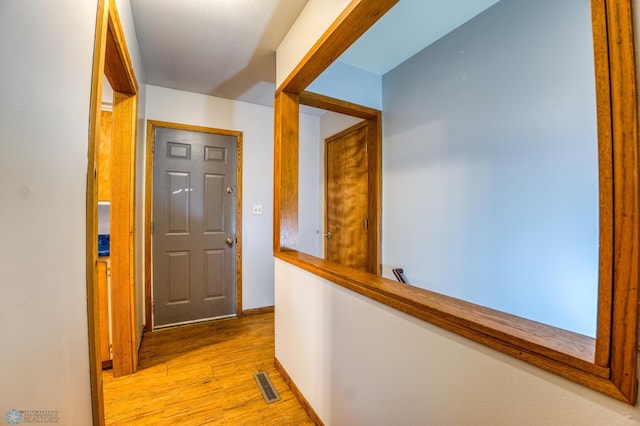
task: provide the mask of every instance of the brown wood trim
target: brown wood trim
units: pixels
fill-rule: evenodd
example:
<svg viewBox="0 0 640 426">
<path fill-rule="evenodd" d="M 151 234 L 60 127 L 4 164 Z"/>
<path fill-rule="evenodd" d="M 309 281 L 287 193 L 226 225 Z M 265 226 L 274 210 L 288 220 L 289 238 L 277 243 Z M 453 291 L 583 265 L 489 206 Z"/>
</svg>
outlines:
<svg viewBox="0 0 640 426">
<path fill-rule="evenodd" d="M 352 0 L 342 13 L 325 32 L 276 91 L 276 97 L 283 91 L 299 94 L 319 75 L 332 63 L 376 21 L 400 0 Z"/>
<path fill-rule="evenodd" d="M 98 234 L 97 211 L 98 200 L 97 183 L 97 175 L 98 141 L 100 125 L 100 116 L 102 96 L 102 86 L 104 71 L 106 36 L 107 31 L 108 3 L 104 0 L 98 0 L 96 17 L 95 32 L 89 124 L 86 212 L 86 274 L 89 353 L 90 381 L 93 425 L 105 425 L 104 414 L 104 406 L 100 351 L 100 330 L 97 273 Z"/>
<path fill-rule="evenodd" d="M 300 104 L 320 109 L 343 114 L 364 119 L 378 119 L 381 113 L 379 110 L 334 98 L 311 92 L 304 91 L 300 95 Z"/>
<path fill-rule="evenodd" d="M 236 136 L 237 146 L 237 159 L 236 182 L 236 267 L 236 315 L 240 318 L 243 314 L 242 305 L 243 307 L 242 264 L 242 250 L 243 246 L 242 231 L 242 187 L 243 165 L 242 161 L 243 157 L 243 133 L 238 131 Z"/>
<path fill-rule="evenodd" d="M 242 205 L 243 145 L 243 132 L 239 131 L 155 120 L 147 120 L 146 151 L 145 196 L 145 210 L 144 214 L 145 228 L 145 246 L 144 250 L 145 268 L 145 331 L 151 331 L 153 327 L 152 320 L 152 214 L 153 176 L 153 152 L 154 132 L 156 127 L 216 134 L 228 135 L 236 137 L 237 147 L 236 192 L 236 301 L 236 315 L 240 318 L 244 313 L 242 309 Z"/>
<path fill-rule="evenodd" d="M 122 26 L 119 17 L 115 0 L 109 0 L 109 17 L 108 28 L 109 36 L 106 42 L 106 58 L 104 71 L 113 90 L 123 93 L 134 94 L 138 94 L 138 85 L 130 58 Z"/>
<path fill-rule="evenodd" d="M 153 187 L 152 183 L 153 169 L 153 148 L 154 126 L 152 122 L 148 120 L 146 128 L 145 167 L 145 187 L 144 222 L 144 267 L 145 275 L 144 294 L 145 324 L 144 331 L 152 331 L 152 252 L 151 238 L 152 224 L 152 195 Z"/>
<path fill-rule="evenodd" d="M 283 248 L 296 248 L 298 239 L 298 169 L 299 165 L 298 154 L 299 122 L 299 96 L 284 92 L 282 92 L 275 97 L 274 148 L 274 251 Z"/>
<path fill-rule="evenodd" d="M 371 212 L 369 220 L 369 245 L 370 261 L 369 270 L 377 275 L 381 275 L 382 269 L 382 136 L 382 116 L 379 110 L 376 117 L 368 120 L 369 150 L 369 168 L 370 166 L 369 191 L 373 195 L 369 200 L 369 211 Z"/>
<path fill-rule="evenodd" d="M 243 133 L 241 131 L 217 128 L 195 125 L 188 124 L 154 120 L 147 120 L 148 124 L 152 125 L 154 127 L 160 127 L 173 129 L 180 130 L 192 131 L 225 135 L 234 136 L 237 138 L 241 137 Z"/>
<path fill-rule="evenodd" d="M 614 226 L 613 241 L 613 308 L 611 334 L 612 340 L 610 365 L 611 369 L 611 380 L 630 401 L 635 403 L 637 396 L 637 381 L 638 293 L 640 234 L 639 226 L 638 137 L 638 117 L 633 18 L 630 0 L 612 0 L 606 2 L 609 55 L 613 144 L 613 222 Z"/>
<path fill-rule="evenodd" d="M 296 166 L 298 158 L 283 154 L 283 148 L 297 150 L 297 130 L 291 131 L 298 120 L 298 105 L 294 98 L 349 46 L 352 36 L 373 24 L 380 16 L 366 7 L 374 7 L 376 0 L 354 0 L 305 57 L 276 93 L 275 114 L 275 144 L 274 209 L 278 214 L 274 216 L 274 253 L 276 257 L 393 307 L 625 402 L 635 404 L 637 396 L 636 375 L 638 315 L 638 258 L 640 231 L 638 225 L 638 134 L 636 80 L 631 0 L 594 0 L 592 4 L 597 88 L 599 151 L 600 158 L 601 260 L 597 336 L 595 340 L 543 325 L 533 327 L 534 323 L 454 299 L 445 300 L 442 295 L 421 298 L 398 289 L 389 290 L 390 283 L 378 283 L 376 275 L 363 275 L 291 250 L 296 244 L 284 244 L 296 240 L 297 209 L 290 206 L 297 203 L 297 169 L 295 176 L 287 176 L 283 171 Z M 357 28 L 342 25 L 353 16 L 359 17 Z M 287 102 L 277 102 L 284 94 Z"/>
<path fill-rule="evenodd" d="M 133 224 L 131 218 L 135 194 L 133 192 L 131 171 L 133 154 L 135 147 L 135 127 L 137 119 L 137 106 L 136 97 L 114 91 L 114 105 L 113 110 L 114 124 L 112 151 L 111 187 L 112 191 L 111 202 L 110 247 L 111 277 L 113 368 L 114 378 L 130 374 L 136 371 L 136 356 L 135 303 L 135 268 L 133 262 Z"/>
<path fill-rule="evenodd" d="M 599 276 L 596 357 L 595 361 L 599 366 L 609 366 L 610 352 L 612 315 L 613 249 L 613 212 L 610 207 L 613 203 L 613 151 L 611 113 L 611 97 L 606 26 L 605 0 L 591 0 L 592 19 L 594 28 L 593 35 L 595 67 L 597 114 L 599 177 L 599 243 L 600 247 L 599 266 Z"/>
<path fill-rule="evenodd" d="M 92 100 L 92 108 L 100 109 L 103 76 L 117 84 L 119 90 L 114 91 L 114 101 L 113 114 L 114 118 L 113 157 L 112 168 L 118 172 L 112 172 L 111 185 L 123 191 L 115 196 L 115 213 L 112 207 L 112 247 L 114 251 L 111 260 L 115 275 L 112 288 L 112 301 L 115 308 L 112 312 L 113 330 L 113 349 L 116 362 L 115 374 L 126 374 L 135 370 L 137 359 L 135 336 L 135 318 L 134 233 L 133 223 L 134 207 L 134 169 L 136 129 L 137 121 L 137 84 L 130 85 L 135 79 L 114 0 L 103 3 L 99 11 L 96 38 L 95 54 L 101 59 L 94 62 Z M 97 255 L 97 199 L 89 195 L 87 202 L 88 223 L 93 222 L 87 229 L 88 237 L 95 240 L 88 249 L 94 262 Z M 88 180 L 88 192 L 95 191 L 95 184 L 96 127 L 100 122 L 90 122 L 90 138 L 93 144 L 89 149 L 91 159 L 89 174 L 93 176 L 92 181 Z M 89 324 L 97 306 L 90 303 L 88 307 Z M 93 393 L 94 405 L 102 403 L 101 389 L 98 394 Z M 93 423 L 103 422 L 103 409 Z M 97 285 L 94 268 L 91 286 Z M 116 75 L 127 75 L 126 82 Z M 93 94 L 100 97 L 94 99 Z M 95 335 L 89 338 L 95 340 Z M 100 399 L 96 404 L 95 398 Z"/>
<path fill-rule="evenodd" d="M 290 376 L 284 367 L 275 356 L 274 358 L 274 365 L 276 369 L 280 374 L 285 382 L 308 415 L 315 425 L 320 426 L 325 426 L 321 419 L 304 396 Z"/>
<path fill-rule="evenodd" d="M 255 308 L 242 311 L 242 315 L 246 316 L 263 314 L 270 313 L 274 313 L 275 309 L 274 306 L 264 306 L 266 307 Z"/>
<path fill-rule="evenodd" d="M 117 372 L 124 373 L 136 368 L 137 356 L 135 337 L 135 288 L 133 243 L 134 185 L 132 179 L 135 167 L 135 146 L 137 115 L 137 85 L 127 50 L 121 25 L 114 0 L 99 1 L 98 6 L 94 52 L 94 67 L 92 73 L 92 86 L 89 143 L 89 166 L 87 182 L 87 262 L 88 314 L 93 420 L 94 424 L 104 424 L 104 407 L 101 374 L 102 364 L 93 349 L 100 346 L 98 315 L 97 284 L 97 189 L 96 185 L 97 155 L 97 134 L 100 124 L 98 116 L 101 106 L 103 75 L 114 84 L 114 134 L 113 145 L 115 162 L 124 165 L 110 182 L 125 188 L 121 198 L 116 201 L 117 211 L 121 211 L 112 222 L 115 228 L 117 252 L 122 254 L 110 257 L 116 267 L 115 290 L 112 289 L 112 302 L 116 307 L 112 320 L 119 325 L 113 328 L 113 343 L 114 355 L 120 363 Z"/>
</svg>

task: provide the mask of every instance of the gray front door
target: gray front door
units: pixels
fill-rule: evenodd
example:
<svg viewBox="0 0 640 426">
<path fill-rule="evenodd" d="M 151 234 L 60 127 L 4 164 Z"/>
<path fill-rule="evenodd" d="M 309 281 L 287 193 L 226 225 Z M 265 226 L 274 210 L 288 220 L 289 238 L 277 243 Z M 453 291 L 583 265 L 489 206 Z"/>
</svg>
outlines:
<svg viewBox="0 0 640 426">
<path fill-rule="evenodd" d="M 235 136 L 156 127 L 154 137 L 153 176 L 153 285 L 154 327 L 163 326 L 234 315 L 236 295 L 236 242 L 235 238 L 237 141 Z"/>
</svg>

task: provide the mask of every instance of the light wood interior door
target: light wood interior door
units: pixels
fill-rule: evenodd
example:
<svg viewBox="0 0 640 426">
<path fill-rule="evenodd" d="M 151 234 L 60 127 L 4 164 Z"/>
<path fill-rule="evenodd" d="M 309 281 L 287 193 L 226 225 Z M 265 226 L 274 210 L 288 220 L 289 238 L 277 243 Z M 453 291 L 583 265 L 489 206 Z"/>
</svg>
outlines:
<svg viewBox="0 0 640 426">
<path fill-rule="evenodd" d="M 368 128 L 366 121 L 328 138 L 325 142 L 325 259 L 347 266 L 367 271 L 369 267 L 369 186 Z"/>
</svg>

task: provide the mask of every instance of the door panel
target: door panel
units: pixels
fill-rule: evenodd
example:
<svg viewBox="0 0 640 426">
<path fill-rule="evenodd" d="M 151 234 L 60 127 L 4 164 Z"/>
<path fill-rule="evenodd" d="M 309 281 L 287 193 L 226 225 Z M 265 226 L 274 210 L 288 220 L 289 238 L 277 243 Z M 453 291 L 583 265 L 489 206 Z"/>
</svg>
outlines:
<svg viewBox="0 0 640 426">
<path fill-rule="evenodd" d="M 367 143 L 367 128 L 365 123 L 353 127 L 331 138 L 326 140 L 326 173 L 325 228 L 327 235 L 325 242 L 325 259 L 362 270 L 367 270 L 369 262 L 368 257 L 368 230 L 369 183 Z"/>
<path fill-rule="evenodd" d="M 226 148 L 217 147 L 213 147 L 207 146 L 205 149 L 205 161 L 215 161 L 224 163 L 226 160 Z"/>
<path fill-rule="evenodd" d="M 225 255 L 225 250 L 207 250 L 205 253 L 205 276 L 207 287 L 207 293 L 206 295 L 207 299 L 220 298 L 225 296 L 225 277 L 224 273 Z"/>
<path fill-rule="evenodd" d="M 153 239 L 153 273 L 154 327 L 226 316 L 235 314 L 236 280 L 235 210 L 237 141 L 235 136 L 156 127 L 154 136 Z"/>
<path fill-rule="evenodd" d="M 224 204 L 224 189 L 225 177 L 220 175 L 205 175 L 205 189 L 204 193 L 205 199 L 205 209 L 204 216 L 206 219 L 206 223 L 205 232 L 209 233 L 222 232 L 224 231 L 224 212 L 223 208 Z"/>
<path fill-rule="evenodd" d="M 168 219 L 167 234 L 189 234 L 189 220 L 190 192 L 187 188 L 191 188 L 190 181 L 190 173 L 168 172 L 167 176 L 169 183 L 167 186 L 168 191 L 164 195 L 169 200 L 168 204 L 168 210 L 167 215 Z"/>
<path fill-rule="evenodd" d="M 167 299 L 167 304 L 190 303 L 190 279 L 189 254 L 188 250 L 183 252 L 177 252 L 167 253 L 168 269 L 168 281 L 169 295 Z"/>
</svg>

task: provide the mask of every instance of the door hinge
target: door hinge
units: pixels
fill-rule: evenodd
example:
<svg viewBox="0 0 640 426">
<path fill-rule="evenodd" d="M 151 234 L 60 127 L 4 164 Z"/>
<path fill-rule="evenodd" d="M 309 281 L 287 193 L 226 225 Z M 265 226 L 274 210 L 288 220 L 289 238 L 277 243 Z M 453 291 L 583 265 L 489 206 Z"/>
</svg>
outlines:
<svg viewBox="0 0 640 426">
<path fill-rule="evenodd" d="M 368 143 L 369 142 L 365 143 L 365 153 L 368 153 Z"/>
<path fill-rule="evenodd" d="M 364 220 L 364 228 L 367 229 L 368 229 L 369 225 L 369 223 L 368 218 Z"/>
</svg>

